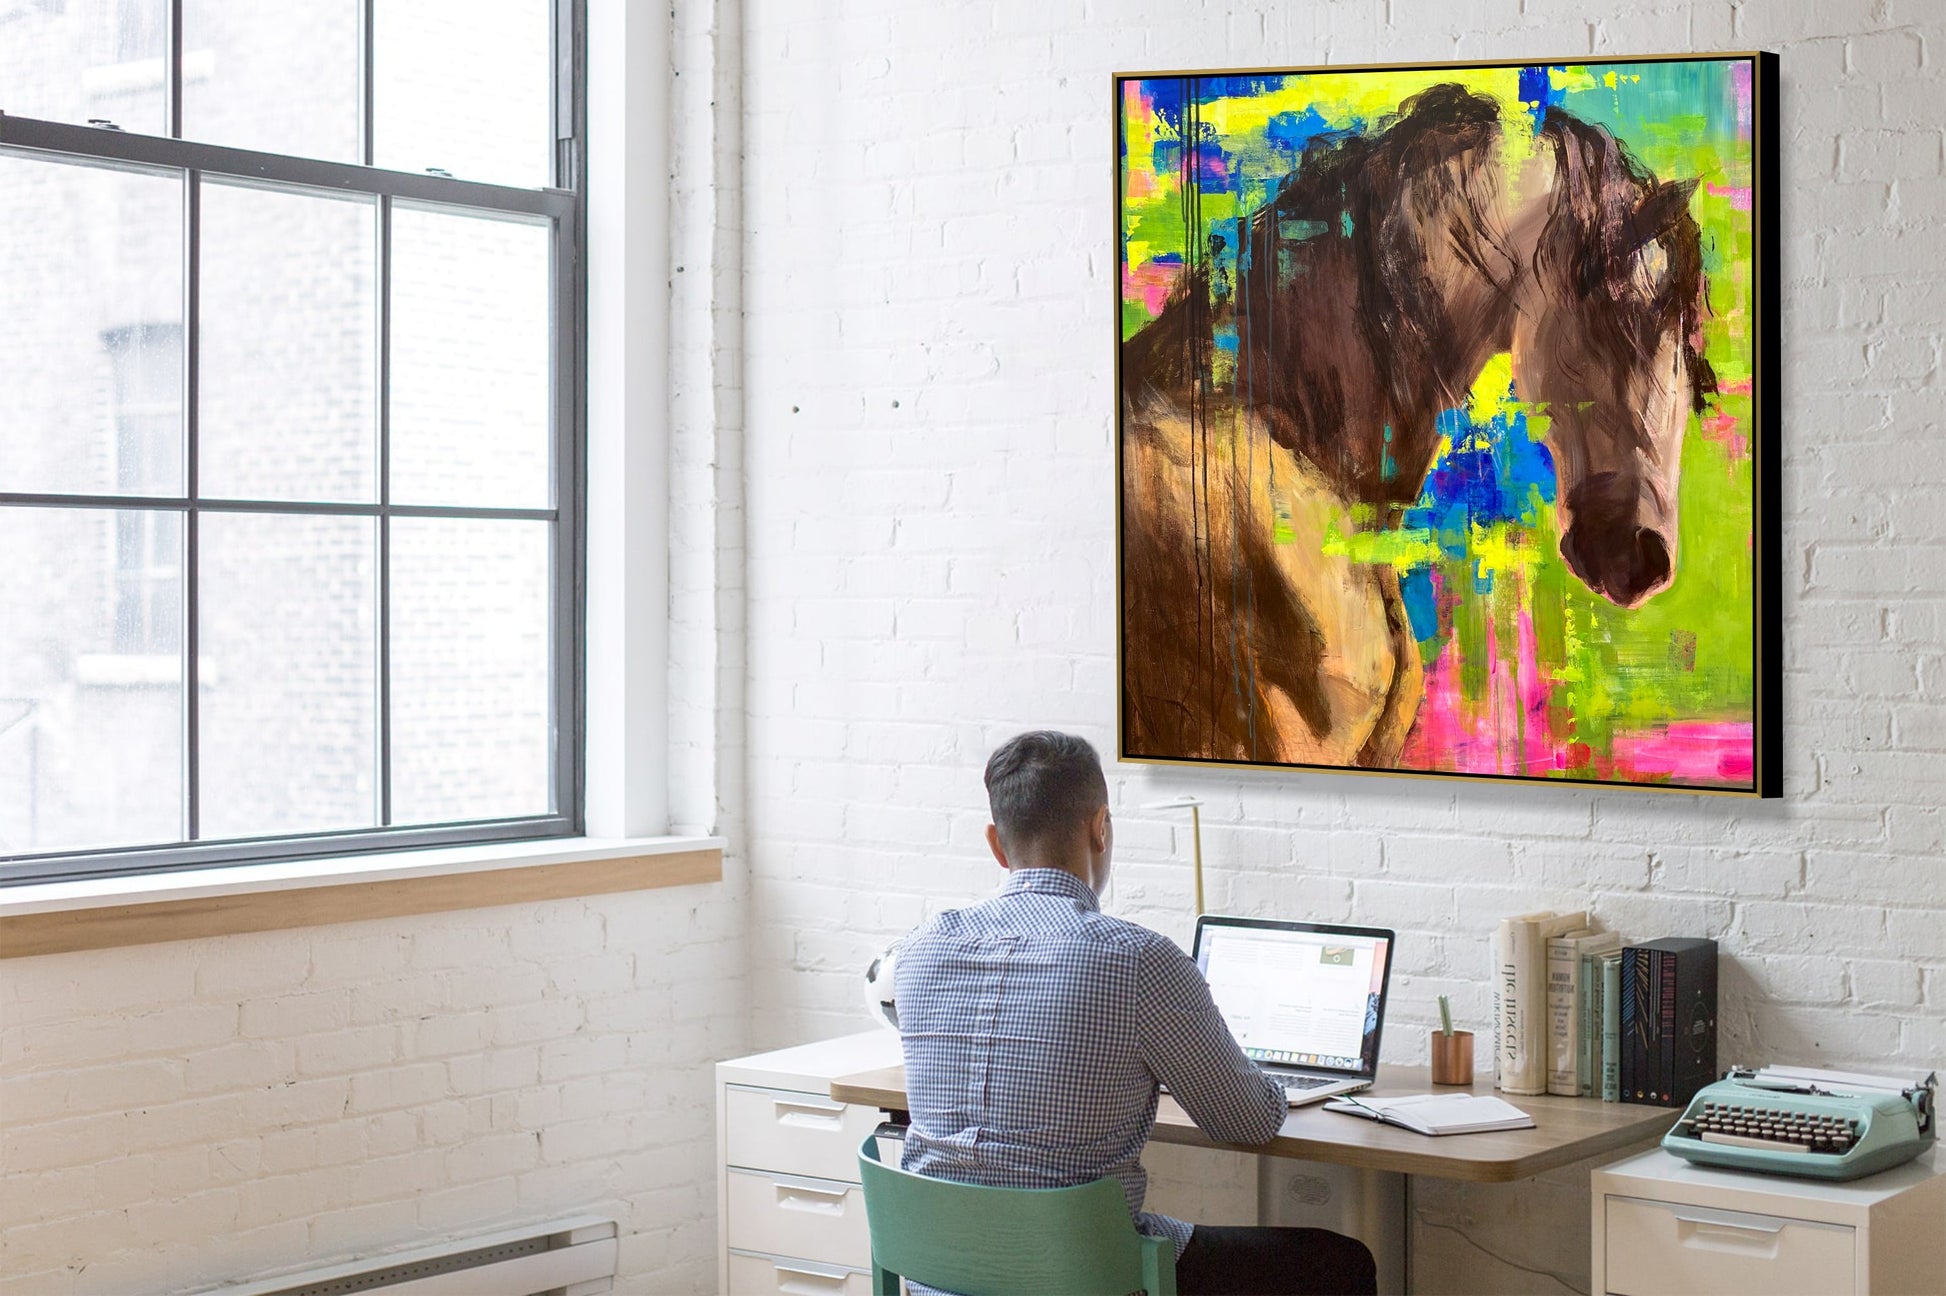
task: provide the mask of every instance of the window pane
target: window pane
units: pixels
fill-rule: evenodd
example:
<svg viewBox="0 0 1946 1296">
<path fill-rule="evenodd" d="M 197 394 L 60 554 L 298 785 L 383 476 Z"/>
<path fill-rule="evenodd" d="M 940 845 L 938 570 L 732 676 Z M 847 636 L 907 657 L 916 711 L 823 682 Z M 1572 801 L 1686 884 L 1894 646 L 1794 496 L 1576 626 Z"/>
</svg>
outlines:
<svg viewBox="0 0 1946 1296">
<path fill-rule="evenodd" d="M 551 17 L 549 0 L 378 0 L 375 9 L 374 160 L 380 167 L 415 172 L 434 169 L 465 179 L 538 189 L 552 183 Z"/>
<path fill-rule="evenodd" d="M 0 489 L 24 492 L 181 494 L 183 488 L 181 439 L 182 191 L 180 176 L 0 155 Z"/>
<path fill-rule="evenodd" d="M 200 523 L 200 832 L 207 839 L 369 827 L 377 824 L 377 596 L 376 521 L 370 518 L 204 513 Z"/>
<path fill-rule="evenodd" d="M 361 89 L 360 0 L 306 0 L 297 4 L 266 4 L 259 0 L 184 0 L 183 138 L 205 142 L 349 162 L 363 162 L 359 123 Z"/>
<path fill-rule="evenodd" d="M 12 115 L 78 123 L 106 119 L 129 131 L 152 135 L 166 134 L 166 86 L 167 0 L 0 0 L 0 108 Z"/>
<path fill-rule="evenodd" d="M 174 512 L 0 507 L 0 855 L 179 841 L 183 814 L 181 607 L 183 597 L 181 520 Z"/>
<path fill-rule="evenodd" d="M 398 206 L 392 223 L 391 500 L 396 503 L 546 508 L 551 504 L 549 394 L 550 390 L 549 227 L 541 223 L 443 213 Z"/>
<path fill-rule="evenodd" d="M 201 493 L 215 498 L 346 500 L 375 500 L 375 208 L 372 202 L 232 185 L 205 184 L 203 198 L 199 453 Z"/>
<path fill-rule="evenodd" d="M 395 518 L 391 526 L 393 818 L 399 824 L 543 814 L 553 810 L 550 779 L 553 733 L 550 699 L 550 524 L 537 522 Z"/>
</svg>

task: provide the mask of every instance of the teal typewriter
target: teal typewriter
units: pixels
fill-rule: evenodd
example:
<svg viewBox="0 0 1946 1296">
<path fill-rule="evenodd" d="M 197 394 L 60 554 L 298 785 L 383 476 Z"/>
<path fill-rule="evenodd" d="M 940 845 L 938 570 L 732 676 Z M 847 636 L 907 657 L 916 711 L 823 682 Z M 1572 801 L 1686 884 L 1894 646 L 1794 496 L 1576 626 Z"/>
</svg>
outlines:
<svg viewBox="0 0 1946 1296">
<path fill-rule="evenodd" d="M 1850 1180 L 1902 1164 L 1935 1144 L 1937 1136 L 1936 1074 L 1915 1081 L 1788 1067 L 1753 1069 L 1733 1067 L 1724 1079 L 1700 1089 L 1662 1142 L 1663 1149 L 1698 1164 L 1828 1180 Z"/>
</svg>

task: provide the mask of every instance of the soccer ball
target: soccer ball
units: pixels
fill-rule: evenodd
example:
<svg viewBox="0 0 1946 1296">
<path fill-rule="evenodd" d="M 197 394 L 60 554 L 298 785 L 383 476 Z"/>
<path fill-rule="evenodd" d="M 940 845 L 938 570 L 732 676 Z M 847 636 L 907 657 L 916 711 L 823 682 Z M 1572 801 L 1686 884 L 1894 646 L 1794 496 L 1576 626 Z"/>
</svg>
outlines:
<svg viewBox="0 0 1946 1296">
<path fill-rule="evenodd" d="M 875 1022 L 897 1033 L 900 1029 L 895 997 L 895 962 L 901 942 L 896 941 L 871 961 L 864 973 L 864 992 L 868 1011 Z"/>
</svg>

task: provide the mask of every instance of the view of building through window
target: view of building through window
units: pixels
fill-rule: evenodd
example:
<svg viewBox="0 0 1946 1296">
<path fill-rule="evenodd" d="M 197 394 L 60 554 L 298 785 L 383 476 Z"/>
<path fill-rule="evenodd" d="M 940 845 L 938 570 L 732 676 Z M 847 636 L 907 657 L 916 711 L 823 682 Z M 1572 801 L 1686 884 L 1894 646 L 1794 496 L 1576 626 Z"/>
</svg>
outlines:
<svg viewBox="0 0 1946 1296">
<path fill-rule="evenodd" d="M 193 183 L 183 170 L 0 148 L 0 857 L 563 814 L 557 776 L 558 581 L 574 582 L 558 521 L 554 222 L 547 214 L 280 184 L 205 173 Z M 182 139 L 287 154 L 395 169 L 536 190 L 553 182 L 552 6 L 548 0 L 376 0 L 371 21 L 369 141 L 362 0 L 269 6 L 232 0 L 182 0 Z M 167 136 L 169 5 L 162 0 L 0 0 L 0 112 Z M 184 280 L 194 234 L 196 310 Z"/>
</svg>

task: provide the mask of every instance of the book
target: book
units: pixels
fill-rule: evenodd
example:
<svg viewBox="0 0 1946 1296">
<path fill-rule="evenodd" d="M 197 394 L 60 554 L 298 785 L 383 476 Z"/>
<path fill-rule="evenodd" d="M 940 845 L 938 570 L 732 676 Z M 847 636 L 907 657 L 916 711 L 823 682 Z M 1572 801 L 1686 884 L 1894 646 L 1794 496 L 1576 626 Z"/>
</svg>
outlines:
<svg viewBox="0 0 1946 1296">
<path fill-rule="evenodd" d="M 1622 995 L 1621 1008 L 1619 1073 L 1621 1101 L 1641 1101 L 1645 1098 L 1646 1057 L 1650 1043 L 1651 1025 L 1643 1006 L 1648 1002 L 1652 985 L 1649 950 L 1631 946 L 1624 948 L 1620 973 Z"/>
<path fill-rule="evenodd" d="M 1623 949 L 1623 971 L 1621 1100 L 1667 1106 L 1684 1106 L 1697 1090 L 1715 1079 L 1716 1055 L 1717 946 L 1713 940 L 1697 938 L 1666 938 Z"/>
<path fill-rule="evenodd" d="M 1575 1056 L 1576 1096 L 1592 1096 L 1599 1088 L 1601 993 L 1599 955 L 1584 950 L 1581 954 L 1577 990 Z"/>
<path fill-rule="evenodd" d="M 1717 1048 L 1718 947 L 1712 939 L 1668 940 L 1663 954 L 1665 997 L 1673 1009 L 1665 1018 L 1667 1041 L 1665 1050 L 1670 1060 L 1665 1081 L 1670 1106 L 1685 1106 L 1698 1090 L 1717 1080 Z"/>
<path fill-rule="evenodd" d="M 1623 954 L 1618 950 L 1599 959 L 1602 1001 L 1601 1010 L 1599 1078 L 1600 1095 L 1603 1101 L 1611 1102 L 1620 1101 L 1620 1028 L 1622 997 L 1620 973 Z"/>
<path fill-rule="evenodd" d="M 1593 928 L 1582 927 L 1548 938 L 1545 944 L 1547 1067 L 1546 1091 L 1550 1094 L 1571 1095 L 1575 1081 L 1573 1053 L 1578 973 L 1577 947 L 1579 939 L 1593 934 Z"/>
<path fill-rule="evenodd" d="M 1493 1017 L 1493 1081 L 1496 1089 L 1503 1089 L 1524 1059 L 1524 1052 L 1520 1046 L 1519 993 L 1521 981 L 1513 954 L 1513 932 L 1517 924 L 1535 922 L 1551 916 L 1548 910 L 1503 919 L 1497 926 L 1492 943 Z"/>
<path fill-rule="evenodd" d="M 1511 1094 L 1538 1095 L 1547 1092 L 1546 967 L 1546 940 L 1587 925 L 1585 910 L 1567 914 L 1535 913 L 1508 920 L 1498 987 L 1504 1002 L 1497 1021 L 1502 1038 L 1497 1049 L 1498 1087 Z"/>
<path fill-rule="evenodd" d="M 1429 1136 L 1437 1136 L 1535 1127 L 1531 1116 L 1498 1097 L 1465 1093 L 1443 1094 L 1428 1093 L 1390 1097 L 1351 1096 L 1325 1102 L 1322 1109 L 1396 1125 Z"/>
<path fill-rule="evenodd" d="M 1665 1105 L 1671 1101 L 1674 1085 L 1676 1010 L 1674 978 L 1675 960 L 1669 950 L 1657 948 L 1653 965 L 1656 982 L 1656 1006 L 1659 1019 L 1657 1056 L 1652 1060 L 1657 1096 Z"/>
<path fill-rule="evenodd" d="M 1548 1056 L 1547 1093 L 1575 1097 L 1589 1090 L 1590 1066 L 1584 1020 L 1584 964 L 1600 953 L 1621 948 L 1621 936 L 1584 927 L 1550 938 L 1547 943 L 1548 1009 Z"/>
<path fill-rule="evenodd" d="M 1576 1056 L 1576 1092 L 1578 1096 L 1595 1096 L 1599 1090 L 1600 1076 L 1603 993 L 1601 978 L 1601 959 L 1609 953 L 1618 953 L 1624 941 L 1617 933 L 1600 933 L 1597 937 L 1581 943 L 1579 950 L 1579 982 L 1577 986 Z"/>
<path fill-rule="evenodd" d="M 1514 968 L 1510 961 L 1511 935 L 1515 919 L 1510 917 L 1498 922 L 1491 942 L 1490 965 L 1490 981 L 1492 988 L 1492 1073 L 1494 1088 L 1501 1088 L 1510 1068 L 1515 1026 Z"/>
</svg>

